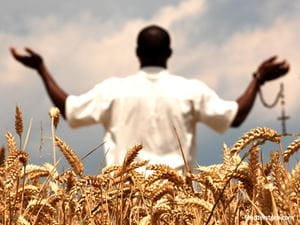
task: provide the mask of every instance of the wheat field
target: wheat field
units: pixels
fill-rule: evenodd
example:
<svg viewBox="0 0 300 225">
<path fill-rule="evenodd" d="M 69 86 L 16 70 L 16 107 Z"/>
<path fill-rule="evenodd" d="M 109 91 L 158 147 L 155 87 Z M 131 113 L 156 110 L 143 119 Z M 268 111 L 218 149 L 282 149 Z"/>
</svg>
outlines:
<svg viewBox="0 0 300 225">
<path fill-rule="evenodd" d="M 70 169 L 62 172 L 58 171 L 57 166 L 59 162 L 55 158 L 55 149 L 53 153 L 54 162 L 41 165 L 29 165 L 29 155 L 25 150 L 20 148 L 22 142 L 23 128 L 23 121 L 21 109 L 16 106 L 15 135 L 9 132 L 6 135 L 7 145 L 0 149 L 0 225 L 40 225 L 44 224 L 73 225 L 85 225 L 90 224 L 103 225 L 201 225 L 274 224 L 300 224 L 300 162 L 291 171 L 287 170 L 286 165 L 295 152 L 300 148 L 300 141 L 299 136 L 295 135 L 295 140 L 285 149 L 278 149 L 273 151 L 268 162 L 262 162 L 261 155 L 261 147 L 267 142 L 273 142 L 279 145 L 284 137 L 269 128 L 255 128 L 246 133 L 231 147 L 223 145 L 223 163 L 204 167 L 190 168 L 185 164 L 185 170 L 181 173 L 165 165 L 152 165 L 145 161 L 135 161 L 136 157 L 142 149 L 142 145 L 136 145 L 129 149 L 122 165 L 110 165 L 103 169 L 102 173 L 95 175 L 87 175 L 84 171 L 84 164 L 74 151 L 59 137 L 54 134 L 59 121 L 59 112 L 52 108 L 49 113 L 52 123 L 53 147 L 60 150 L 70 165 Z M 144 176 L 144 169 L 148 175 Z"/>
</svg>

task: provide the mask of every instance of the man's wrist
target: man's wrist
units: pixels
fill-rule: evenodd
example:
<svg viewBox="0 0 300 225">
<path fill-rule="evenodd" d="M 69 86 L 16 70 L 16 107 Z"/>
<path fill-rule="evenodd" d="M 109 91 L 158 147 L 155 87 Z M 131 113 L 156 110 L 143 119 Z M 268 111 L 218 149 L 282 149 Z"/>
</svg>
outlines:
<svg viewBox="0 0 300 225">
<path fill-rule="evenodd" d="M 44 70 L 45 72 L 45 68 L 46 69 L 44 64 L 42 61 L 36 68 L 36 70 L 40 73 L 42 73 Z"/>
<path fill-rule="evenodd" d="M 252 75 L 254 80 L 255 79 L 258 83 L 259 85 L 263 85 L 265 82 L 261 77 L 259 73 L 258 72 L 254 72 Z"/>
</svg>

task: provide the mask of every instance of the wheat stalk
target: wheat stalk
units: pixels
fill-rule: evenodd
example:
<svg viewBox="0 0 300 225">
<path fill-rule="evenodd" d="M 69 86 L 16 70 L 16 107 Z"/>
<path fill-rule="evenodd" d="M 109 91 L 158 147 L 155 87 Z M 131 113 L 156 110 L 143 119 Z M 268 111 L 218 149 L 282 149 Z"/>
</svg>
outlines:
<svg viewBox="0 0 300 225">
<path fill-rule="evenodd" d="M 9 132 L 7 132 L 5 136 L 7 141 L 7 148 L 9 152 L 12 152 L 17 150 L 17 147 L 15 139 L 13 135 Z"/>
<path fill-rule="evenodd" d="M 297 163 L 291 172 L 287 170 L 278 152 L 273 153 L 270 160 L 268 158 L 263 164 L 260 158 L 260 146 L 266 141 L 280 143 L 281 137 L 274 130 L 267 128 L 256 128 L 246 133 L 229 149 L 225 144 L 223 148 L 224 159 L 219 164 L 207 166 L 199 166 L 198 170 L 184 174 L 166 165 L 152 165 L 147 161 L 135 161 L 142 146 L 137 145 L 129 149 L 121 165 L 110 165 L 103 169 L 102 173 L 94 175 L 83 175 L 84 169 L 82 162 L 71 148 L 59 138 L 55 137 L 55 142 L 67 159 L 71 166 L 67 171 L 60 171 L 56 168 L 57 164 L 48 163 L 41 166 L 27 165 L 29 158 L 28 153 L 20 151 L 11 132 L 6 134 L 7 146 L 7 158 L 4 148 L 0 148 L 1 163 L 0 164 L 0 225 L 31 224 L 79 225 L 83 224 L 100 225 L 163 225 L 175 225 L 230 224 L 234 225 L 290 224 L 300 225 L 297 219 L 300 215 L 300 163 Z M 246 220 L 247 216 L 294 216 L 294 221 L 262 221 Z M 299 148 L 299 139 L 292 142 L 283 154 L 283 158 L 286 163 Z M 250 145 L 249 149 L 245 154 L 240 155 L 241 150 Z M 141 167 L 146 167 L 146 175 L 140 172 Z M 190 186 L 189 181 L 192 181 L 195 188 Z"/>
<path fill-rule="evenodd" d="M 5 148 L 2 146 L 0 149 L 0 167 L 4 165 L 5 159 Z"/>
<path fill-rule="evenodd" d="M 126 169 L 134 160 L 137 156 L 139 152 L 143 147 L 142 145 L 136 145 L 134 146 L 128 150 L 126 155 L 125 156 L 122 166 L 119 171 L 118 174 L 119 175 L 123 173 Z"/>
<path fill-rule="evenodd" d="M 250 143 L 258 139 L 268 140 L 273 142 L 278 143 L 280 142 L 281 136 L 274 130 L 270 128 L 266 128 L 264 127 L 262 128 L 256 128 L 251 130 L 243 135 L 233 146 L 231 150 L 231 151 L 236 152 L 238 153 Z"/>
<path fill-rule="evenodd" d="M 77 175 L 82 175 L 82 174 L 84 170 L 84 166 L 81 161 L 79 157 L 77 155 L 63 140 L 56 136 L 55 138 L 55 142 L 56 144 L 62 152 L 72 167 L 74 171 Z"/>
<path fill-rule="evenodd" d="M 15 119 L 15 128 L 16 132 L 19 136 L 20 140 L 20 149 L 22 145 L 22 141 L 23 125 L 23 119 L 22 112 L 19 107 L 20 106 L 16 106 Z"/>
<path fill-rule="evenodd" d="M 60 118 L 60 112 L 58 108 L 56 107 L 51 107 L 49 111 L 49 115 L 53 124 L 54 127 L 57 128 Z"/>
<path fill-rule="evenodd" d="M 300 148 L 300 139 L 296 139 L 298 140 L 293 141 L 287 148 L 283 153 L 283 158 L 285 162 L 288 162 L 290 157 Z"/>
</svg>

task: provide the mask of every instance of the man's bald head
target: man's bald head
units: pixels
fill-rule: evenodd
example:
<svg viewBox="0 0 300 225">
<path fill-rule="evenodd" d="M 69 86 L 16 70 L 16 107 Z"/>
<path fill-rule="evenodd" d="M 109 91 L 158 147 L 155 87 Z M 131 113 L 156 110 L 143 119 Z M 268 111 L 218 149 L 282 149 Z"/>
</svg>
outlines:
<svg viewBox="0 0 300 225">
<path fill-rule="evenodd" d="M 151 25 L 146 27 L 140 31 L 137 40 L 137 55 L 143 67 L 144 66 L 163 66 L 164 63 L 165 65 L 167 60 L 171 54 L 170 41 L 171 43 L 170 37 L 167 31 L 160 27 L 155 25 Z"/>
</svg>

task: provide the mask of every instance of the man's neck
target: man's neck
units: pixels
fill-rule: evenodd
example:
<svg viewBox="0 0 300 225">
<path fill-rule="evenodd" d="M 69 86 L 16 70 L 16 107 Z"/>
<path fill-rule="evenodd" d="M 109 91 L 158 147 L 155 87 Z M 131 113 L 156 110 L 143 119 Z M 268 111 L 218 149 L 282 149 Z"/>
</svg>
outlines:
<svg viewBox="0 0 300 225">
<path fill-rule="evenodd" d="M 167 69 L 167 63 L 165 62 L 152 62 L 142 61 L 144 62 L 140 62 L 140 68 L 149 67 L 161 67 Z"/>
</svg>

